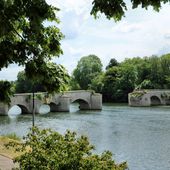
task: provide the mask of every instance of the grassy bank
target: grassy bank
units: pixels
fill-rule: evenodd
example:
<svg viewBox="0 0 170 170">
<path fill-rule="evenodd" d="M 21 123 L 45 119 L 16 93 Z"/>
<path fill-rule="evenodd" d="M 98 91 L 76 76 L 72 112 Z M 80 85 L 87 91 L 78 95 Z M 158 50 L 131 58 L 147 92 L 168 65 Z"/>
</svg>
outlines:
<svg viewBox="0 0 170 170">
<path fill-rule="evenodd" d="M 19 155 L 21 153 L 15 152 L 15 149 L 10 147 L 8 150 L 5 145 L 9 143 L 10 142 L 14 141 L 17 142 L 21 142 L 17 139 L 16 141 L 16 139 L 12 139 L 6 136 L 0 136 L 0 154 L 8 157 L 13 159 L 15 157 Z"/>
</svg>

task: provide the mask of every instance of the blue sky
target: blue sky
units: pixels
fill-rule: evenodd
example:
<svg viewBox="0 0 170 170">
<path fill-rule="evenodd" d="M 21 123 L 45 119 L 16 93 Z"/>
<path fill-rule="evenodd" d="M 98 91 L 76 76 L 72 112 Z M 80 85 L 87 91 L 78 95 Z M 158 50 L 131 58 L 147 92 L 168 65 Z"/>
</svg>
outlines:
<svg viewBox="0 0 170 170">
<path fill-rule="evenodd" d="M 134 10 L 129 9 L 125 17 L 121 21 L 116 23 L 112 20 L 108 20 L 103 16 L 96 20 L 90 15 L 91 5 L 92 0 L 47 0 L 48 3 L 60 8 L 61 10 L 57 14 L 61 21 L 60 26 L 61 30 L 65 36 L 65 38 L 61 43 L 64 53 L 65 54 L 53 60 L 58 63 L 65 65 L 70 74 L 76 66 L 78 61 L 81 57 L 86 56 L 90 54 L 94 54 L 98 56 L 101 60 L 103 64 L 103 70 L 109 62 L 111 58 L 115 58 L 119 61 L 122 61 L 126 58 L 130 58 L 139 56 L 141 57 L 155 55 L 161 55 L 170 52 L 170 4 L 164 5 L 158 14 L 150 8 L 147 11 L 143 9 L 139 8 Z M 17 75 L 18 71 L 23 70 L 23 68 L 12 65 L 7 69 L 3 69 L 0 73 L 0 79 L 15 80 Z"/>
</svg>

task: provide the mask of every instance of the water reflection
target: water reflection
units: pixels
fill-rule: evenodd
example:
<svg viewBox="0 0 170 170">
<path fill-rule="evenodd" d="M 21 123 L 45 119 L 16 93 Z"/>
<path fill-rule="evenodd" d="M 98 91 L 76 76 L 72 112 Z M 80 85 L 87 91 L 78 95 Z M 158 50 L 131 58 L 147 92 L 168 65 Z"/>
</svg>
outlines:
<svg viewBox="0 0 170 170">
<path fill-rule="evenodd" d="M 63 133 L 68 129 L 76 131 L 79 134 L 85 135 L 89 137 L 92 144 L 96 145 L 96 152 L 100 153 L 105 150 L 111 150 L 115 154 L 114 156 L 117 161 L 122 161 L 126 160 L 128 162 L 130 170 L 169 170 L 170 168 L 170 111 L 169 113 L 170 107 L 135 108 L 124 105 L 104 105 L 102 111 L 79 111 L 78 108 L 79 104 L 71 105 L 70 113 L 57 113 L 37 114 L 35 120 L 35 124 L 41 128 L 51 128 L 60 132 Z M 28 131 L 32 124 L 32 115 L 18 115 L 15 119 L 5 116 L 0 116 L 0 134 L 10 133 L 14 132 L 21 136 L 25 135 Z M 48 109 L 45 106 L 44 110 Z"/>
<path fill-rule="evenodd" d="M 17 118 L 15 117 L 21 114 L 21 108 L 18 106 L 16 105 L 11 108 L 10 109 L 8 112 L 8 116 L 11 118 Z"/>
<path fill-rule="evenodd" d="M 50 112 L 50 106 L 45 104 L 41 105 L 41 107 L 39 109 L 39 113 L 43 115 L 44 114 L 46 114 Z"/>
</svg>

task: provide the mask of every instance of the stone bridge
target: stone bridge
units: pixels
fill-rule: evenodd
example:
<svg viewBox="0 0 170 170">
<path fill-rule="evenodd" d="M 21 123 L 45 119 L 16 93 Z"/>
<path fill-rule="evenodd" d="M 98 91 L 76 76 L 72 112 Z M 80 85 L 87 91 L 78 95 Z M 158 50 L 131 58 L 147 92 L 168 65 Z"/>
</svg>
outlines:
<svg viewBox="0 0 170 170">
<path fill-rule="evenodd" d="M 69 112 L 70 108 L 70 104 L 74 102 L 78 102 L 79 104 L 79 109 L 82 110 L 101 110 L 102 108 L 102 95 L 98 93 L 95 93 L 91 91 L 79 90 L 81 91 L 70 91 L 61 93 L 57 93 L 53 95 L 49 95 L 48 93 L 35 93 L 35 113 L 39 113 L 39 110 L 42 104 L 48 104 L 50 107 L 50 112 Z M 32 93 L 23 93 L 19 94 L 15 94 L 15 95 L 11 97 L 11 103 L 8 105 L 2 102 L 0 102 L 0 115 L 7 115 L 9 110 L 15 105 L 19 106 L 21 110 L 21 114 L 23 114 L 32 113 L 33 103 L 33 97 Z"/>
<path fill-rule="evenodd" d="M 170 90 L 136 90 L 131 93 L 129 93 L 128 97 L 128 101 L 130 106 L 146 106 L 163 105 L 170 105 Z"/>
</svg>

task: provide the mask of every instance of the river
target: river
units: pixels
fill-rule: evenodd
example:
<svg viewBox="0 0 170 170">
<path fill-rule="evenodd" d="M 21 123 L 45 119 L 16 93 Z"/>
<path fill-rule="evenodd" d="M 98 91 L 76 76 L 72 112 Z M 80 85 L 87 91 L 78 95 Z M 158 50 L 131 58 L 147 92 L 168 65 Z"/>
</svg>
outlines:
<svg viewBox="0 0 170 170">
<path fill-rule="evenodd" d="M 71 105 L 71 109 L 70 113 L 54 113 L 42 114 L 36 115 L 35 123 L 38 127 L 43 128 L 51 128 L 59 132 L 64 133 L 68 129 L 76 131 L 79 134 L 88 136 L 92 144 L 96 146 L 95 152 L 100 153 L 106 150 L 112 151 L 114 155 L 114 159 L 118 162 L 127 161 L 130 170 L 170 170 L 170 107 L 166 106 L 160 107 L 130 107 L 126 105 L 122 105 L 104 104 L 102 111 L 78 111 L 78 105 Z M 21 136 L 25 135 L 28 131 L 32 124 L 32 115 L 16 115 L 10 114 L 10 116 L 0 116 L 0 135 L 7 134 L 15 132 L 17 135 Z"/>
</svg>

